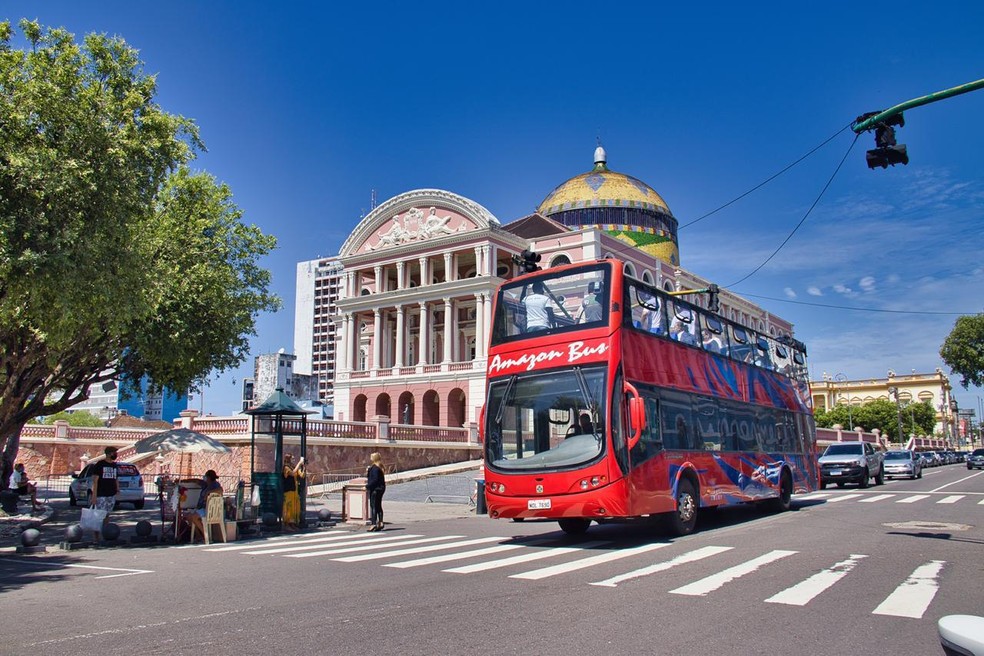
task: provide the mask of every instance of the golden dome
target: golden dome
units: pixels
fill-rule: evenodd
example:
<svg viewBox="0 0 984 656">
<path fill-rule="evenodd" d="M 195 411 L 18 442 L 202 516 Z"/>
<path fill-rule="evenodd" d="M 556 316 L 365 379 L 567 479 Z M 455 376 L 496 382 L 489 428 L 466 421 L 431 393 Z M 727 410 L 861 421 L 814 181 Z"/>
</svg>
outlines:
<svg viewBox="0 0 984 656">
<path fill-rule="evenodd" d="M 537 211 L 541 214 L 573 228 L 596 227 L 660 259 L 675 265 L 680 263 L 677 245 L 677 222 L 662 197 L 647 184 L 631 176 L 609 170 L 604 149 L 600 145 L 595 152 L 595 166 L 591 171 L 575 176 L 557 187 L 542 201 Z"/>
</svg>

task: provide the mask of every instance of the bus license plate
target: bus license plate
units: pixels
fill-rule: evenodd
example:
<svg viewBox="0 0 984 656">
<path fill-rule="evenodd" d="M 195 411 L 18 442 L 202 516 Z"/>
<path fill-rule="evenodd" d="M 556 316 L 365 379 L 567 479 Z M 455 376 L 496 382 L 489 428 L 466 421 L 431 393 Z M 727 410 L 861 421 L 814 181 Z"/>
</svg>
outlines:
<svg viewBox="0 0 984 656">
<path fill-rule="evenodd" d="M 532 500 L 528 500 L 528 509 L 530 510 L 551 509 L 551 499 L 534 499 Z"/>
</svg>

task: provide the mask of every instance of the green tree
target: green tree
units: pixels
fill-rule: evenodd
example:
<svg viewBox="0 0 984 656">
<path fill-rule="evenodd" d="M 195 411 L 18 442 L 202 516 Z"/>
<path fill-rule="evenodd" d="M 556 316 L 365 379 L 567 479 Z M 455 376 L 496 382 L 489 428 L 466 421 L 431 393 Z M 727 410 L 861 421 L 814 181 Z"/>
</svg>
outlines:
<svg viewBox="0 0 984 656">
<path fill-rule="evenodd" d="M 245 359 L 258 313 L 279 309 L 280 300 L 269 292 L 270 275 L 258 262 L 275 247 L 275 239 L 244 223 L 228 187 L 188 166 L 202 146 L 194 122 L 162 110 L 155 102 L 156 80 L 144 72 L 136 52 L 120 38 L 89 34 L 80 46 L 68 32 L 21 20 L 24 49 L 11 45 L 16 33 L 9 22 L 0 22 L 0 440 L 3 444 L 3 482 L 16 455 L 21 427 L 34 416 L 54 414 L 84 400 L 89 385 L 126 376 L 135 380 L 147 373 L 156 385 L 178 390 L 200 387 L 208 375 L 234 367 Z"/>
<path fill-rule="evenodd" d="M 970 316 L 962 316 L 957 319 L 953 329 L 947 337 L 940 349 L 940 355 L 942 359 L 950 368 L 952 373 L 961 375 L 961 384 L 966 390 L 970 385 L 979 386 L 984 385 L 984 313 Z"/>
<path fill-rule="evenodd" d="M 62 411 L 50 416 L 46 417 L 40 423 L 47 425 L 53 425 L 55 421 L 62 420 L 67 421 L 70 426 L 77 427 L 103 427 L 106 425 L 105 421 L 90 412 L 81 410 L 75 411 Z"/>
<path fill-rule="evenodd" d="M 852 407 L 849 414 L 847 405 L 838 405 L 826 411 L 819 409 L 814 413 L 817 427 L 830 428 L 835 424 L 839 424 L 849 431 L 851 422 L 869 432 L 877 428 L 891 440 L 898 442 L 899 430 L 900 408 L 892 400 L 878 399 L 862 405 Z M 908 403 L 901 406 L 902 434 L 905 440 L 910 433 L 932 435 L 936 422 L 936 412 L 928 402 Z"/>
</svg>

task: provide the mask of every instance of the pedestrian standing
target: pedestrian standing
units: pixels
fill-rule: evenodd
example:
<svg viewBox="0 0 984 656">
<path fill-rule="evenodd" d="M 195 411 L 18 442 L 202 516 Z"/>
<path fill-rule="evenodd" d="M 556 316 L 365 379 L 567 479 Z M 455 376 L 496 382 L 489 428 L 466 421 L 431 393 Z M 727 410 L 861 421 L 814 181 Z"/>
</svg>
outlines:
<svg viewBox="0 0 984 656">
<path fill-rule="evenodd" d="M 92 507 L 97 510 L 104 510 L 106 514 L 103 520 L 103 527 L 108 523 L 109 513 L 114 509 L 118 490 L 118 469 L 116 461 L 118 448 L 110 446 L 104 449 L 105 459 L 93 465 L 91 484 L 91 491 Z M 100 538 L 100 531 L 95 531 L 96 543 Z"/>
<path fill-rule="evenodd" d="M 370 455 L 371 463 L 367 470 L 367 491 L 369 495 L 370 515 L 370 521 L 372 525 L 368 530 L 372 532 L 383 530 L 384 523 L 383 518 L 382 498 L 386 487 L 380 452 L 375 452 Z"/>
<path fill-rule="evenodd" d="M 284 457 L 284 464 L 282 474 L 283 480 L 284 498 L 282 511 L 284 528 L 289 531 L 296 531 L 300 523 L 300 503 L 299 490 L 302 480 L 305 476 L 304 463 L 304 457 L 300 458 L 297 464 L 293 467 L 292 455 L 288 453 Z"/>
</svg>

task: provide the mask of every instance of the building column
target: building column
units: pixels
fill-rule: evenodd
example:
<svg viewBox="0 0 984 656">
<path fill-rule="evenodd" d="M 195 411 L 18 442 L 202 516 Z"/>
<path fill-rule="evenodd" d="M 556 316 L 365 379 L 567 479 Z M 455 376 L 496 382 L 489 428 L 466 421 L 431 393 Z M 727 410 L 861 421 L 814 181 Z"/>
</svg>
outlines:
<svg viewBox="0 0 984 656">
<path fill-rule="evenodd" d="M 445 270 L 445 282 L 451 282 L 453 279 L 453 273 L 452 266 L 453 258 L 451 252 L 447 252 L 443 254 Z"/>
<path fill-rule="evenodd" d="M 479 277 L 483 275 L 483 247 L 479 245 L 474 247 L 475 262 L 476 270 L 476 277 Z"/>
<path fill-rule="evenodd" d="M 483 339 L 483 343 L 488 344 L 488 337 L 491 333 L 492 323 L 493 322 L 491 304 L 492 306 L 492 299 L 490 294 L 483 294 L 483 298 L 485 322 L 487 327 L 486 334 L 482 335 Z"/>
<path fill-rule="evenodd" d="M 476 359 L 481 359 L 485 357 L 484 348 L 482 337 L 485 331 L 484 304 L 482 298 L 482 294 L 475 294 L 476 310 Z"/>
<path fill-rule="evenodd" d="M 423 257 L 418 258 L 418 263 L 420 268 L 421 282 L 421 287 L 431 284 L 431 276 L 429 275 L 428 258 Z"/>
<path fill-rule="evenodd" d="M 444 321 L 443 362 L 447 363 L 451 361 L 452 355 L 453 327 L 452 322 L 452 303 L 450 297 L 444 297 Z M 446 255 L 445 261 L 448 260 Z"/>
<path fill-rule="evenodd" d="M 343 318 L 343 340 L 342 367 L 344 371 L 352 371 L 352 355 L 354 339 L 353 317 L 351 313 L 346 313 Z"/>
<path fill-rule="evenodd" d="M 421 301 L 419 305 L 420 310 L 418 356 L 418 364 L 423 365 L 428 364 L 428 334 L 430 330 L 429 323 L 429 314 L 427 302 Z"/>
<path fill-rule="evenodd" d="M 402 261 L 397 262 L 397 290 L 400 290 L 404 289 L 405 285 L 404 277 L 405 265 L 406 264 Z"/>
<path fill-rule="evenodd" d="M 497 247 L 493 244 L 488 244 L 489 254 L 489 275 L 493 277 L 497 276 Z"/>
<path fill-rule="evenodd" d="M 397 305 L 397 311 L 396 334 L 396 344 L 395 361 L 394 366 L 399 368 L 404 366 L 405 322 L 405 311 L 403 305 Z"/>
<path fill-rule="evenodd" d="M 373 309 L 373 356 L 372 369 L 380 369 L 382 365 L 381 363 L 382 353 L 382 343 L 383 337 L 381 312 L 379 308 Z"/>
<path fill-rule="evenodd" d="M 375 282 L 375 289 L 376 293 L 378 293 L 386 291 L 385 287 L 385 283 L 382 277 L 383 271 L 383 267 L 380 265 L 376 265 L 374 268 Z"/>
</svg>

